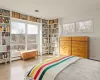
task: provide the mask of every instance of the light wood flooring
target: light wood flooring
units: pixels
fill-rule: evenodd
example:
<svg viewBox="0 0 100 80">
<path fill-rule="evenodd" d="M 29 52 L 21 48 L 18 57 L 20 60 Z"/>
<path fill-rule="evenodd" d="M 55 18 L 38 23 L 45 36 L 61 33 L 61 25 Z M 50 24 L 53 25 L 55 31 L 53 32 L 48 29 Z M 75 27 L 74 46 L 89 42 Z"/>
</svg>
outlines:
<svg viewBox="0 0 100 80">
<path fill-rule="evenodd" d="M 5 64 L 0 64 L 0 80 L 24 80 L 24 77 L 27 71 L 29 71 L 34 65 L 39 63 L 43 61 L 52 57 L 51 55 L 44 55 L 46 56 L 38 57 L 39 58 L 35 59 L 36 58 L 28 60 L 24 61 L 23 60 L 13 61 L 10 65 L 9 63 Z"/>
</svg>

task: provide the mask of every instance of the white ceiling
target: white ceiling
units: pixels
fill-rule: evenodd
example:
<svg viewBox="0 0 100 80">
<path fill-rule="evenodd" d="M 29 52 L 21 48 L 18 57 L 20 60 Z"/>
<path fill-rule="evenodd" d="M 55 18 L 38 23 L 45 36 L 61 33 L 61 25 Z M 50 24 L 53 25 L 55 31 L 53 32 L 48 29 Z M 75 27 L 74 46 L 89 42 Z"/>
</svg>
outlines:
<svg viewBox="0 0 100 80">
<path fill-rule="evenodd" d="M 100 9 L 100 0 L 0 0 L 0 7 L 5 8 L 16 11 L 21 12 L 26 14 L 35 16 L 44 18 L 48 19 L 60 17 L 65 17 L 66 15 L 66 17 L 70 15 L 77 14 L 85 13 L 86 12 L 91 12 L 96 11 Z M 40 11 L 41 12 L 37 13 L 33 10 L 37 10 L 36 9 Z"/>
</svg>

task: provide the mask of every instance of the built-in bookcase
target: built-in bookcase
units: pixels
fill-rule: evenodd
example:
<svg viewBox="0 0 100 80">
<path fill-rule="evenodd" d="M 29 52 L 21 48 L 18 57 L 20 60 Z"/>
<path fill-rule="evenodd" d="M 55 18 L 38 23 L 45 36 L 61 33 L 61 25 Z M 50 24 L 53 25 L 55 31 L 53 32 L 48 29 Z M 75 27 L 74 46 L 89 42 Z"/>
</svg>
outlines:
<svg viewBox="0 0 100 80">
<path fill-rule="evenodd" d="M 9 60 L 10 62 L 10 11 L 9 10 L 1 9 L 0 10 L 0 61 L 8 62 L 7 61 Z"/>
<path fill-rule="evenodd" d="M 42 19 L 42 54 L 50 53 L 49 52 L 49 29 L 48 20 Z"/>
<path fill-rule="evenodd" d="M 43 19 L 41 18 L 28 15 L 13 11 L 2 9 L 0 7 L 0 61 L 5 61 L 7 62 L 9 58 L 9 62 L 11 60 L 10 57 L 10 37 L 11 39 L 10 32 L 11 32 L 10 29 L 11 22 L 11 18 L 17 18 L 15 19 L 25 20 L 33 22 L 42 24 L 42 35 L 41 33 L 42 37 L 42 54 L 46 54 L 46 53 L 50 54 L 48 53 L 54 54 L 58 54 L 59 52 L 59 23 L 58 19 L 48 20 Z"/>
<path fill-rule="evenodd" d="M 58 54 L 59 52 L 59 28 L 58 19 L 53 19 L 55 20 L 42 20 L 42 53 L 45 54 L 45 53 L 52 54 Z"/>
<path fill-rule="evenodd" d="M 58 19 L 53 19 L 55 20 L 49 20 L 49 53 L 51 53 L 55 55 L 55 54 L 59 54 L 59 28 Z"/>
</svg>

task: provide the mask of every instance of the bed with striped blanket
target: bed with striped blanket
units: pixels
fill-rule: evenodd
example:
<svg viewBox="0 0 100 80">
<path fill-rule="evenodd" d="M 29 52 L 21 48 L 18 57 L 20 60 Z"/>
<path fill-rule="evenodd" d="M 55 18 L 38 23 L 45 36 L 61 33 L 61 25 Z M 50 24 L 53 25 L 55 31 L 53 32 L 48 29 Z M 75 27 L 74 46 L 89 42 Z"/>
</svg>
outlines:
<svg viewBox="0 0 100 80">
<path fill-rule="evenodd" d="M 49 59 L 45 61 L 44 62 L 37 65 L 32 68 L 27 74 L 25 80 L 100 80 L 100 62 L 90 60 L 86 59 L 78 58 L 80 57 L 70 56 L 67 56 L 63 57 L 57 57 Z M 92 76 L 94 77 L 91 77 Z"/>
</svg>

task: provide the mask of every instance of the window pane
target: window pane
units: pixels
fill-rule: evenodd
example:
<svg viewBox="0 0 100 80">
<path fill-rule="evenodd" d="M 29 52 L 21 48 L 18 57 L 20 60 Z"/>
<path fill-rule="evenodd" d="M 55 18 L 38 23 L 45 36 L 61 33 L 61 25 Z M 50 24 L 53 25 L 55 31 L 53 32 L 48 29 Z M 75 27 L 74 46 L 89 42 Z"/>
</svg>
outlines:
<svg viewBox="0 0 100 80">
<path fill-rule="evenodd" d="M 26 24 L 24 23 L 12 21 L 11 24 L 11 51 L 12 55 L 11 53 L 12 57 L 15 57 L 20 56 L 19 50 L 20 51 L 25 50 L 25 30 L 26 26 L 25 28 Z M 16 54 L 16 52 L 17 52 L 17 53 Z"/>
<path fill-rule="evenodd" d="M 27 26 L 28 30 L 27 33 L 30 34 L 38 34 L 38 26 L 36 25 L 28 24 Z"/>
<path fill-rule="evenodd" d="M 28 34 L 27 37 L 27 43 L 36 43 L 36 37 L 37 35 L 32 34 Z"/>
<path fill-rule="evenodd" d="M 37 49 L 37 44 L 28 44 L 27 46 L 27 50 L 30 50 Z"/>
<path fill-rule="evenodd" d="M 12 45 L 11 47 L 11 51 L 13 52 L 22 51 L 20 50 L 25 50 L 25 45 Z"/>
<path fill-rule="evenodd" d="M 15 22 L 11 22 L 11 34 L 25 34 L 25 23 Z"/>
<path fill-rule="evenodd" d="M 25 35 L 23 34 L 11 34 L 11 44 L 25 44 Z"/>
</svg>

